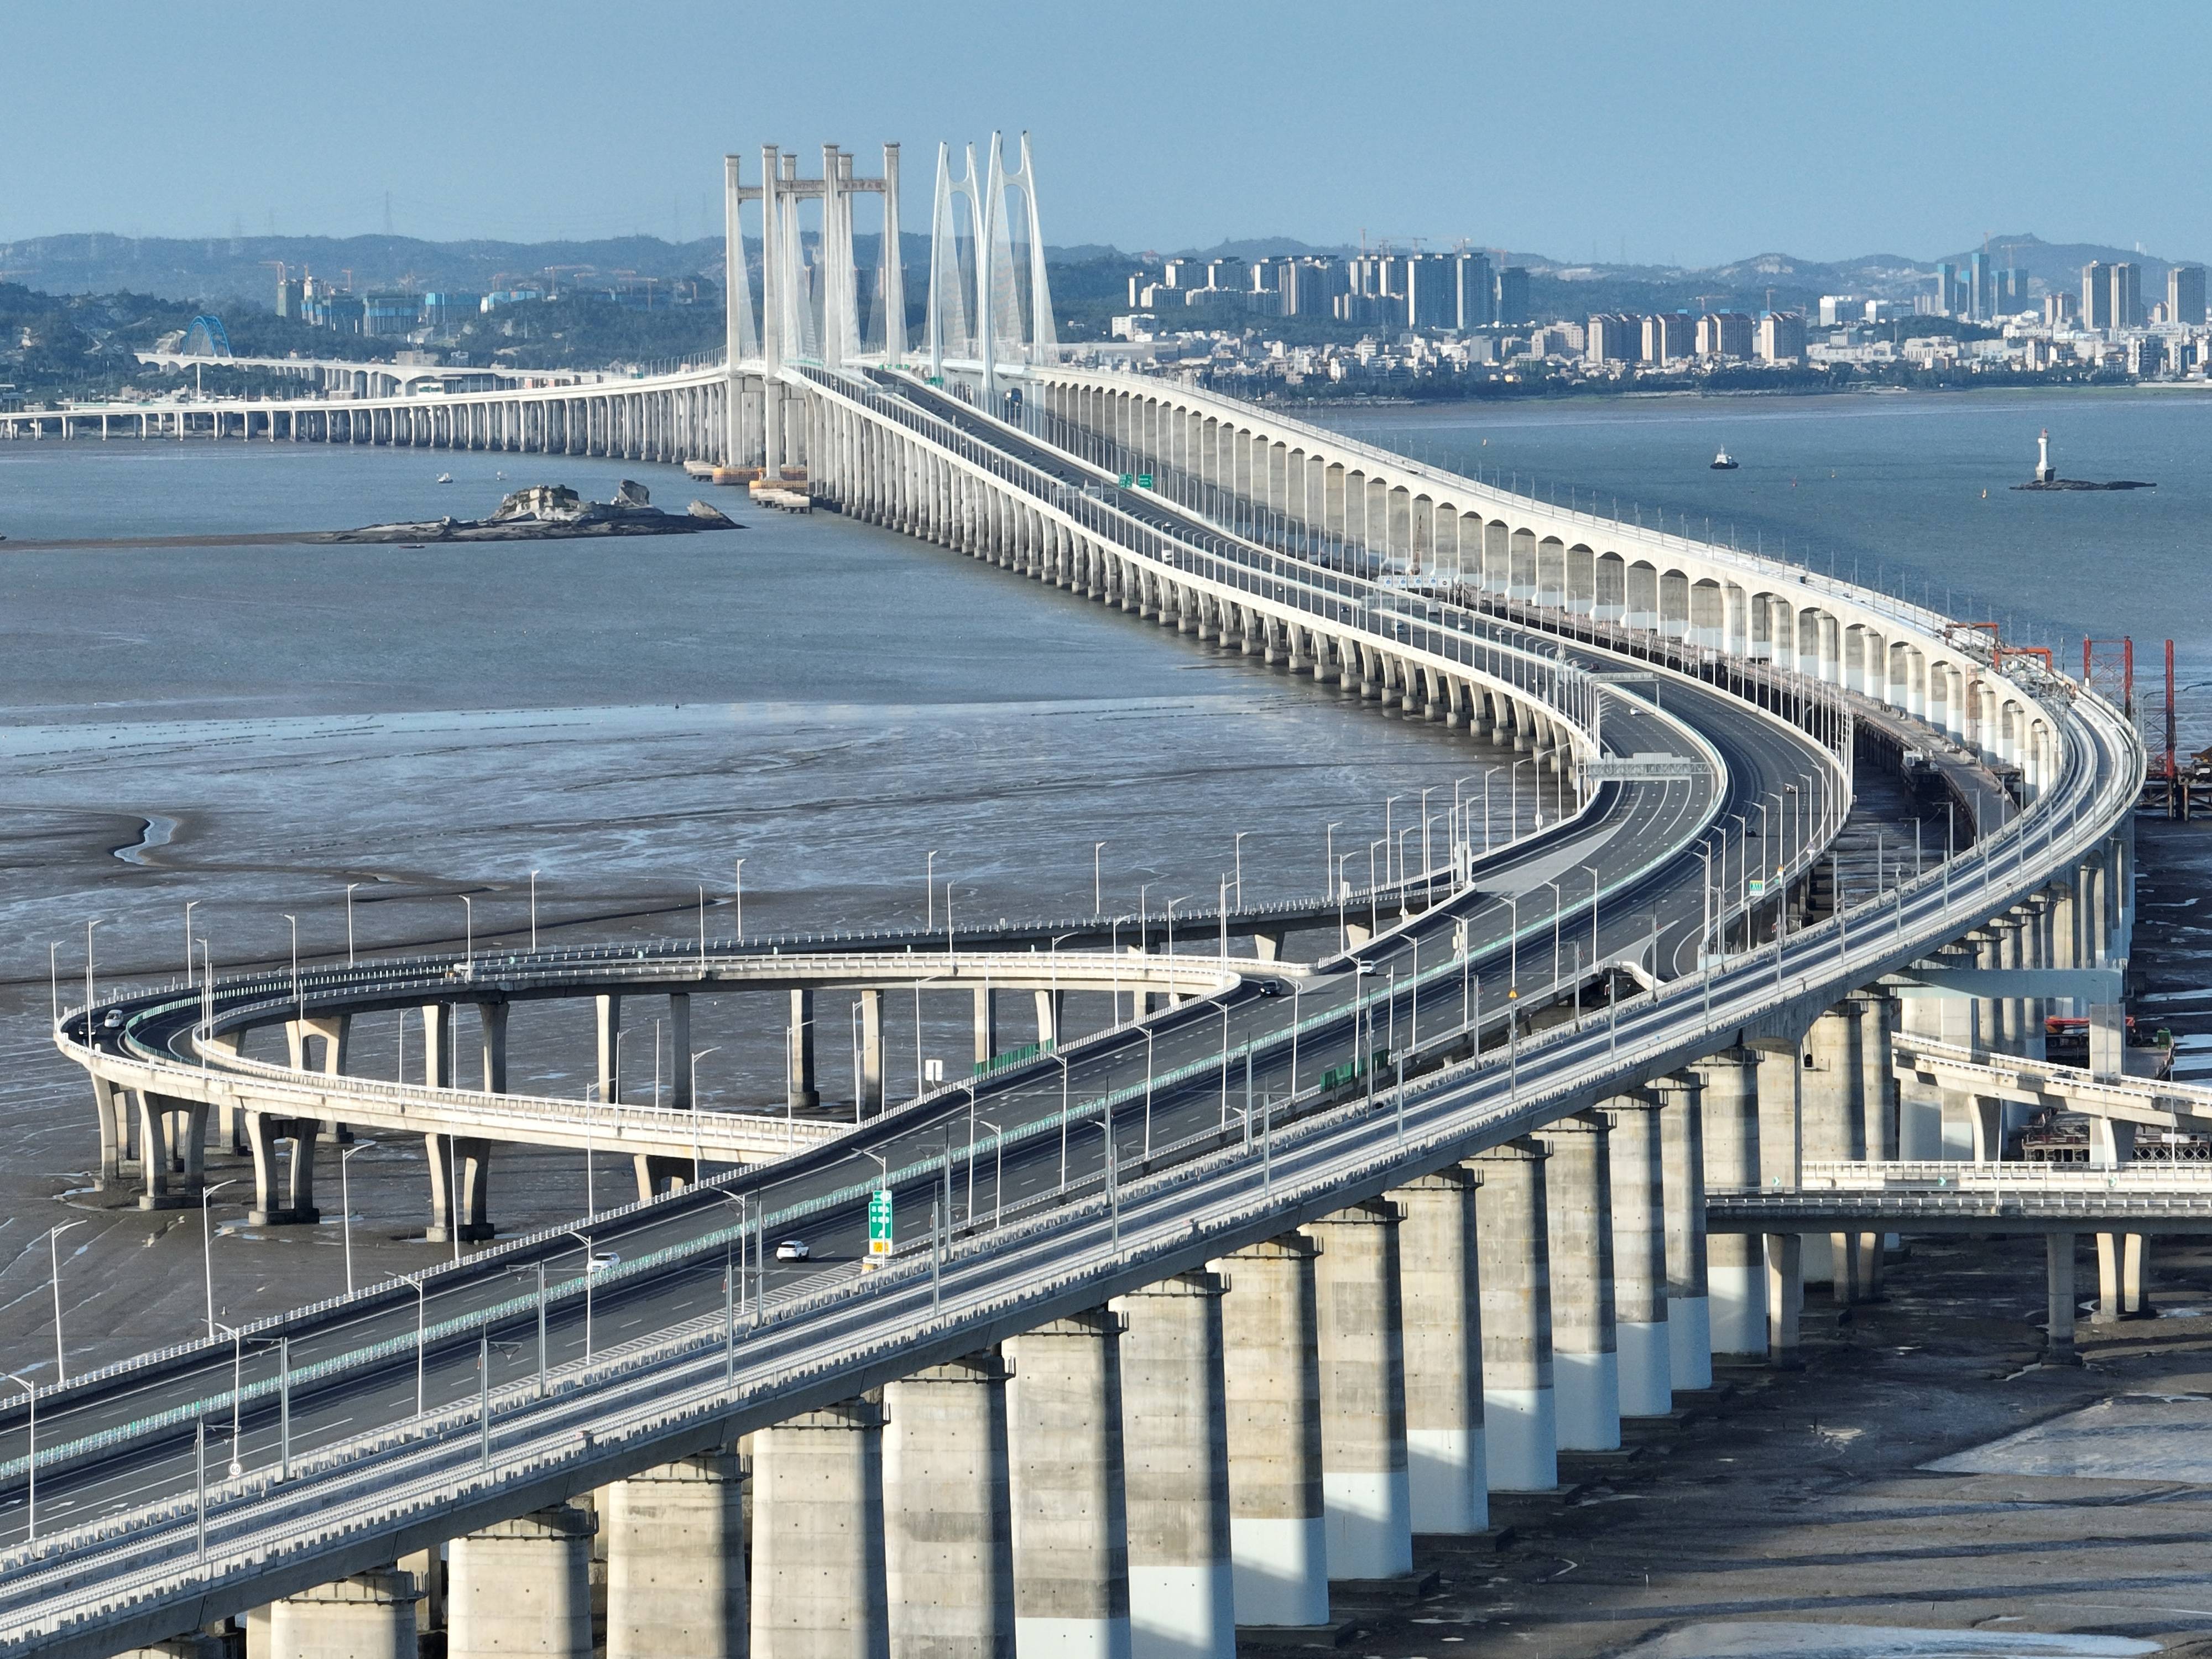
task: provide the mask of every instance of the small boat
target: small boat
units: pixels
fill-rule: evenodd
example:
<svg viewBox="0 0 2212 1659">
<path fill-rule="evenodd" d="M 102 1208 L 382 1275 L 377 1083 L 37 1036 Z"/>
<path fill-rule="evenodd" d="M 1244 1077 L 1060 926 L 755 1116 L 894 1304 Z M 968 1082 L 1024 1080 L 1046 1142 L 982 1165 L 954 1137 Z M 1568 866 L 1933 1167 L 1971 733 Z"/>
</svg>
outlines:
<svg viewBox="0 0 2212 1659">
<path fill-rule="evenodd" d="M 441 472 L 437 477 L 435 482 L 441 484 L 450 483 L 454 481 L 453 476 L 449 473 Z"/>
<path fill-rule="evenodd" d="M 1715 458 L 1710 464 L 1710 470 L 1736 470 L 1740 464 L 1723 447 L 1717 453 Z"/>
</svg>

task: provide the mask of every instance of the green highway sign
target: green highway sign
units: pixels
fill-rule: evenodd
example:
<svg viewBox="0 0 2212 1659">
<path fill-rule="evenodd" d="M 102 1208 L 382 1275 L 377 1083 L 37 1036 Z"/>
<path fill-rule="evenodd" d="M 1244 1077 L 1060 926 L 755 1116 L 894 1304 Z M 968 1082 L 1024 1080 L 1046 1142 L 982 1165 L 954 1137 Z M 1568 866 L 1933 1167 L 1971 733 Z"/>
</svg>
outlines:
<svg viewBox="0 0 2212 1659">
<path fill-rule="evenodd" d="M 869 1252 L 872 1256 L 890 1255 L 893 1248 L 893 1196 L 889 1190 L 878 1189 L 871 1194 L 868 1209 Z"/>
<path fill-rule="evenodd" d="M 1125 473 L 1119 476 L 1119 486 L 1125 489 L 1133 486 L 1134 479 L 1133 475 Z"/>
<path fill-rule="evenodd" d="M 1147 472 L 1136 475 L 1136 486 L 1140 489 L 1150 489 L 1154 486 L 1154 476 Z"/>
</svg>

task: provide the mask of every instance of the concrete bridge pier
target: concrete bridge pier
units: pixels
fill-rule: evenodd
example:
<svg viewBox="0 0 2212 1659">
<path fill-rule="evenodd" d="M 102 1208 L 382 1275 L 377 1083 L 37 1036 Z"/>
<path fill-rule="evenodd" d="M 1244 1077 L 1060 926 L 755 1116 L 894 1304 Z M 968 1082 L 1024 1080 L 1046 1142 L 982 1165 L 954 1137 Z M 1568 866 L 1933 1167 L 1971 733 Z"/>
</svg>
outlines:
<svg viewBox="0 0 2212 1659">
<path fill-rule="evenodd" d="M 477 1003 L 479 1077 L 482 1091 L 492 1094 L 508 1093 L 507 1039 L 509 1006 L 504 1000 Z"/>
<path fill-rule="evenodd" d="M 1702 1087 L 1705 1184 L 1709 1190 L 1755 1188 L 1759 1186 L 1759 1063 L 1755 1051 L 1736 1047 L 1705 1058 L 1696 1068 Z M 1764 1267 L 1759 1239 L 1748 1235 L 1716 1234 L 1707 1239 L 1707 1265 L 1712 1354 L 1716 1358 L 1762 1357 L 1767 1352 Z"/>
<path fill-rule="evenodd" d="M 1131 1619 L 1118 1346 L 1121 1317 L 1102 1307 L 1034 1328 L 1006 1343 L 1013 1375 L 1009 1400 L 1016 1646 L 1018 1652 L 1066 1656 L 1067 1659 L 1129 1659 Z"/>
<path fill-rule="evenodd" d="M 1402 1215 L 1399 1233 L 1409 1502 L 1412 1530 L 1417 1534 L 1472 1534 L 1488 1525 L 1487 1476 L 1484 1449 L 1482 1333 L 1477 1200 L 1481 1176 L 1471 1164 L 1448 1166 L 1388 1194 Z"/>
<path fill-rule="evenodd" d="M 1217 1273 L 1199 1270 L 1182 1273 L 1121 1297 L 1112 1305 L 1124 1321 L 1121 1359 L 1132 1659 L 1234 1659 L 1236 1610 L 1231 1565 L 1228 1423 L 1224 1369 L 1224 1280 Z"/>
<path fill-rule="evenodd" d="M 1558 1446 L 1560 1449 L 1609 1450 L 1620 1446 L 1619 1372 L 1615 1319 L 1614 1256 L 1608 1127 L 1601 1112 L 1577 1114 L 1547 1125 L 1538 1137 L 1550 1151 L 1546 1202 L 1551 1283 L 1553 1380 L 1556 1401 Z"/>
<path fill-rule="evenodd" d="M 266 1626 L 267 1650 L 272 1659 L 417 1659 L 416 1604 L 422 1592 L 418 1579 L 410 1572 L 388 1568 L 362 1572 L 286 1597 L 270 1605 Z"/>
<path fill-rule="evenodd" d="M 1660 1108 L 1656 1099 L 1626 1094 L 1602 1103 L 1612 1126 L 1607 1137 L 1609 1163 L 1619 1414 L 1623 1417 L 1662 1416 L 1671 1409 L 1673 1382 L 1668 1297 L 1667 1218 Z"/>
<path fill-rule="evenodd" d="M 889 1659 L 887 1592 L 881 1472 L 881 1413 L 873 1403 L 857 1398 L 788 1419 L 754 1435 L 749 1659 Z"/>
<path fill-rule="evenodd" d="M 1557 1487 L 1557 1412 L 1555 1404 L 1545 1146 L 1535 1139 L 1523 1138 L 1489 1149 L 1474 1160 L 1482 1175 L 1484 1194 L 1479 1232 L 1479 1266 L 1483 1352 L 1485 1454 L 1491 1491 L 1550 1491 Z"/>
<path fill-rule="evenodd" d="M 997 1021 L 997 993 L 986 986 L 974 990 L 974 1030 L 973 1059 L 977 1065 L 987 1064 L 999 1051 Z"/>
<path fill-rule="evenodd" d="M 856 996 L 859 1067 L 857 1110 L 863 1115 L 878 1115 L 884 1108 L 885 1092 L 882 1025 L 883 993 L 875 989 L 862 989 Z"/>
<path fill-rule="evenodd" d="M 890 1659 L 1003 1659 L 1014 1649 L 1015 1632 L 1005 1364 L 996 1352 L 982 1352 L 893 1382 L 884 1389 L 883 1495 Z"/>
<path fill-rule="evenodd" d="M 450 1546 L 447 1659 L 500 1659 L 516 1653 L 551 1656 L 556 1659 L 592 1659 L 594 1650 L 588 1567 L 596 1522 L 591 1516 L 565 1504 L 501 1522 L 455 1540 Z"/>
<path fill-rule="evenodd" d="M 2056 1231 L 2046 1236 L 2046 1322 L 2047 1335 L 2045 1364 L 2069 1364 L 2076 1362 L 2075 1336 L 2077 1311 L 2075 1297 L 2075 1234 Z"/>
<path fill-rule="evenodd" d="M 246 1135 L 253 1162 L 255 1199 L 247 1218 L 248 1225 L 312 1224 L 320 1218 L 314 1202 L 313 1179 L 315 1153 L 322 1124 L 316 1119 L 288 1117 L 250 1110 L 246 1115 Z M 289 1142 L 292 1151 L 280 1182 L 277 1143 Z"/>
<path fill-rule="evenodd" d="M 791 990 L 787 1041 L 787 1095 L 788 1105 L 793 1111 L 811 1110 L 817 1106 L 820 1099 L 817 1074 L 815 994 L 811 989 L 800 988 Z M 684 1097 L 678 1105 L 692 1107 L 690 1089 L 688 1008 L 684 1022 L 678 1029 L 678 1074 L 683 1080 Z"/>
<path fill-rule="evenodd" d="M 1214 1265 L 1228 1283 L 1223 1313 L 1231 1507 L 1230 1533 L 1236 1618 L 1238 1626 L 1310 1627 L 1328 1622 L 1328 1568 L 1323 1513 L 1321 1408 L 1314 1261 L 1318 1251 L 1310 1239 L 1291 1233 L 1243 1249 Z"/>
<path fill-rule="evenodd" d="M 1305 1230 L 1321 1248 L 1316 1264 L 1316 1322 L 1322 1400 L 1323 1492 L 1328 1571 L 1330 1580 L 1381 1580 L 1412 1571 L 1412 1535 L 1404 1381 L 1403 1323 L 1397 1207 L 1387 1199 L 1369 1201 L 1329 1214 Z"/>
<path fill-rule="evenodd" d="M 597 1058 L 597 1099 L 602 1103 L 613 1103 L 618 1099 L 618 1042 L 622 1018 L 622 998 L 619 994 L 600 994 L 594 998 Z"/>
<path fill-rule="evenodd" d="M 421 1011 L 423 1028 L 423 1082 L 427 1088 L 449 1090 L 454 1088 L 456 1026 L 454 1005 L 448 1003 L 423 1004 Z"/>
<path fill-rule="evenodd" d="M 652 1468 L 603 1489 L 598 1508 L 606 1559 L 605 1659 L 744 1659 L 746 1604 L 741 1517 L 742 1481 L 735 1453 L 719 1450 Z"/>
<path fill-rule="evenodd" d="M 2099 1306 L 2094 1316 L 2094 1322 L 2106 1323 L 2123 1319 L 2148 1316 L 2151 1310 L 2147 1298 L 2148 1238 L 2143 1233 L 2099 1233 L 2097 1237 L 2100 1282 Z"/>
<path fill-rule="evenodd" d="M 431 1218 L 425 1232 L 426 1243 L 482 1242 L 495 1236 L 488 1214 L 489 1170 L 492 1143 L 481 1139 L 433 1133 L 424 1138 L 431 1185 Z"/>
<path fill-rule="evenodd" d="M 1802 1103 L 1802 1139 L 1804 1156 L 1814 1159 L 1862 1161 L 1866 1158 L 1860 1024 L 1857 1010 L 1846 1000 L 1817 1016 L 1801 1046 L 1804 1061 L 1797 1081 Z M 1806 1235 L 1805 1278 L 1808 1284 L 1830 1284 L 1838 1303 L 1850 1300 L 1854 1245 L 1850 1235 Z"/>
<path fill-rule="evenodd" d="M 1659 1125 L 1662 1171 L 1670 1385 L 1673 1390 L 1701 1390 L 1711 1387 L 1711 1339 L 1704 1175 L 1702 1082 L 1695 1073 L 1684 1072 L 1657 1079 L 1651 1086 L 1660 1105 Z"/>
</svg>

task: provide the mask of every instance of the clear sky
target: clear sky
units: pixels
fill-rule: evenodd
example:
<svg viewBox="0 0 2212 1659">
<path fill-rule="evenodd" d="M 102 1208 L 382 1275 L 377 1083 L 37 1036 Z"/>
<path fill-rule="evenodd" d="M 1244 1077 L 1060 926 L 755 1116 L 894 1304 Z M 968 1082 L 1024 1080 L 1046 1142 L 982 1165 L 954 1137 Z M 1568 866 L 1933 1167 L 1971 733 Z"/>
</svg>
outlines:
<svg viewBox="0 0 2212 1659">
<path fill-rule="evenodd" d="M 183 7 L 167 0 L 12 0 L 0 31 L 9 160 L 0 173 L 0 240 L 91 229 L 142 234 L 362 234 L 392 228 L 429 239 L 697 234 L 719 222 L 719 155 L 774 141 L 817 160 L 824 140 L 866 153 L 889 137 L 906 145 L 908 224 L 925 223 L 935 143 L 1031 131 L 1048 241 L 1162 249 L 1244 236 L 1455 240 L 1567 258 L 1709 264 L 1774 249 L 1818 259 L 1881 251 L 1930 258 L 2001 231 L 2134 246 L 2172 258 L 2212 255 L 2203 169 L 2203 68 L 2212 62 L 2212 4 L 1794 0 L 1549 0 L 1544 4 L 1372 0 L 1122 0 L 1078 6 L 1051 0 L 389 0 L 337 8 L 259 0 Z"/>
</svg>

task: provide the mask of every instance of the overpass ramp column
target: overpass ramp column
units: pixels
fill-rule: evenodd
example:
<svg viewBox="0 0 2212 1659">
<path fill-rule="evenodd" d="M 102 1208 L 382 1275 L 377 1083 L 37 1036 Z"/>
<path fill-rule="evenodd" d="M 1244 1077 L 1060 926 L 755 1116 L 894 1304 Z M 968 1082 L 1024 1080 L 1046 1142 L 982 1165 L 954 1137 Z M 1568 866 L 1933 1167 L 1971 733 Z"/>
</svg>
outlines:
<svg viewBox="0 0 2212 1659">
<path fill-rule="evenodd" d="M 256 1201 L 247 1218 L 251 1226 L 314 1223 L 320 1218 L 313 1200 L 313 1164 L 321 1124 L 317 1120 L 279 1117 L 259 1112 L 246 1113 L 247 1138 L 253 1158 Z M 278 1180 L 276 1142 L 289 1141 L 292 1149 L 283 1182 Z"/>
<path fill-rule="evenodd" d="M 1802 1103 L 1802 1146 L 1805 1157 L 1818 1160 L 1863 1160 L 1865 1157 L 1861 1042 L 1857 1011 L 1848 1000 L 1831 1007 L 1815 1018 L 1801 1047 L 1804 1060 L 1797 1079 Z M 1808 1283 L 1828 1282 L 1838 1304 L 1850 1300 L 1855 1243 L 1851 1234 L 1807 1236 L 1805 1274 Z"/>
<path fill-rule="evenodd" d="M 977 1065 L 986 1065 L 998 1052 L 996 994 L 988 985 L 974 990 L 974 1032 L 973 1059 Z"/>
<path fill-rule="evenodd" d="M 491 1144 L 481 1139 L 432 1133 L 424 1137 L 431 1181 L 432 1217 L 425 1233 L 426 1242 L 476 1242 L 490 1239 L 495 1233 L 488 1218 L 488 1189 Z"/>
<path fill-rule="evenodd" d="M 451 1003 L 431 1003 L 422 1006 L 424 1043 L 423 1073 L 424 1086 L 434 1089 L 452 1089 L 454 1085 L 455 1007 Z"/>
<path fill-rule="evenodd" d="M 359 1573 L 277 1601 L 269 1607 L 266 1641 L 271 1659 L 416 1659 L 416 1604 L 422 1590 L 414 1574 L 392 1568 Z"/>
<path fill-rule="evenodd" d="M 617 994 L 600 994 L 594 998 L 597 1042 L 598 1099 L 603 1103 L 614 1103 L 617 1098 L 617 1042 L 622 1020 L 622 997 Z"/>
<path fill-rule="evenodd" d="M 882 1032 L 882 992 L 875 989 L 863 989 L 858 995 L 860 1064 L 858 1112 L 861 1115 L 881 1114 L 884 1102 L 884 1084 Z"/>
<path fill-rule="evenodd" d="M 1328 1577 L 1333 1580 L 1388 1578 L 1411 1571 L 1412 1559 L 1402 1337 L 1403 1322 L 1397 1207 L 1387 1200 L 1362 1203 L 1328 1215 L 1305 1230 L 1322 1248 L 1316 1264 L 1316 1327 L 1322 1390 L 1323 1492 Z"/>
<path fill-rule="evenodd" d="M 2046 1236 L 2047 1340 L 2045 1358 L 2045 1364 L 2074 1364 L 2075 1359 L 2075 1331 L 2077 1314 L 2075 1280 L 2076 1235 L 2069 1232 L 2054 1232 Z"/>
<path fill-rule="evenodd" d="M 816 1067 L 815 996 L 811 989 L 799 988 L 791 990 L 787 1044 L 787 1102 L 793 1110 L 811 1109 L 820 1103 Z M 688 1071 L 688 1015 L 686 1025 L 679 1027 L 678 1072 L 685 1076 L 686 1098 L 680 1103 L 690 1105 Z"/>
<path fill-rule="evenodd" d="M 1419 1534 L 1471 1534 L 1488 1526 L 1486 1470 L 1483 1444 L 1483 1378 L 1477 1196 L 1481 1177 L 1473 1166 L 1449 1166 L 1389 1193 L 1403 1217 L 1399 1231 L 1408 1475 L 1412 1531 Z"/>
<path fill-rule="evenodd" d="M 1736 1047 L 1703 1059 L 1696 1068 L 1702 1087 L 1705 1184 L 1711 1190 L 1755 1189 L 1759 1186 L 1759 1061 L 1755 1051 Z M 1766 1351 L 1763 1267 L 1756 1237 L 1723 1233 L 1707 1239 L 1707 1267 L 1713 1357 L 1763 1356 Z"/>
<path fill-rule="evenodd" d="M 997 1353 L 986 1352 L 921 1371 L 886 1386 L 884 1395 L 883 1479 L 890 1659 L 1001 1659 L 1014 1650 L 1015 1631 L 1005 1364 Z"/>
<path fill-rule="evenodd" d="M 1673 1382 L 1668 1323 L 1667 1224 L 1662 1130 L 1658 1102 L 1641 1096 L 1624 1095 L 1605 1101 L 1602 1109 L 1611 1120 L 1608 1144 L 1619 1413 L 1622 1417 L 1662 1416 L 1671 1409 Z"/>
<path fill-rule="evenodd" d="M 1217 1273 L 1199 1270 L 1181 1273 L 1115 1300 L 1125 1323 L 1121 1357 L 1133 1659 L 1234 1659 L 1236 1613 L 1231 1568 L 1228 1427 L 1224 1372 L 1224 1282 Z"/>
<path fill-rule="evenodd" d="M 1131 1619 L 1118 1346 L 1122 1322 L 1117 1315 L 1100 1307 L 1034 1328 L 1010 1340 L 1009 1441 L 1013 1511 L 1013 1587 L 1017 1652 L 1043 1659 L 1129 1659 Z"/>
<path fill-rule="evenodd" d="M 507 1038 L 509 1006 L 503 1001 L 477 1004 L 479 1029 L 480 1076 L 483 1092 L 495 1094 L 508 1092 Z"/>
<path fill-rule="evenodd" d="M 447 1614 L 449 1659 L 495 1659 L 515 1653 L 555 1656 L 559 1659 L 592 1659 L 594 1649 L 588 1569 L 595 1520 L 578 1509 L 562 1504 L 489 1527 L 453 1541 Z"/>
<path fill-rule="evenodd" d="M 881 1465 L 881 1415 L 875 1404 L 856 1398 L 786 1420 L 753 1436 L 753 1490 L 749 1659 L 890 1659 Z"/>
<path fill-rule="evenodd" d="M 1485 1454 L 1490 1488 L 1494 1491 L 1550 1491 L 1557 1486 L 1557 1439 L 1545 1160 L 1550 1155 L 1540 1142 L 1524 1138 L 1487 1150 L 1476 1158 L 1485 1189 L 1479 1231 L 1479 1265 L 1483 1351 Z"/>
<path fill-rule="evenodd" d="M 1700 1390 L 1711 1387 L 1711 1334 L 1705 1212 L 1702 1082 L 1696 1073 L 1684 1072 L 1661 1078 L 1653 1085 L 1660 1103 L 1670 1381 L 1673 1390 Z"/>
<path fill-rule="evenodd" d="M 1230 1534 L 1236 1619 L 1239 1626 L 1305 1626 L 1324 1624 L 1328 1618 L 1315 1273 L 1316 1246 L 1305 1237 L 1292 1233 L 1247 1248 L 1216 1264 L 1229 1285 L 1223 1313 L 1231 1510 Z"/>
<path fill-rule="evenodd" d="M 1619 1375 L 1615 1328 L 1614 1264 L 1608 1130 L 1601 1114 L 1575 1114 L 1545 1127 L 1538 1137 L 1553 1154 L 1547 1180 L 1547 1217 L 1552 1285 L 1552 1329 L 1559 1445 L 1560 1449 L 1609 1450 L 1620 1445 Z"/>
<path fill-rule="evenodd" d="M 689 1059 L 691 1050 L 690 1025 L 690 996 L 689 993 L 672 992 L 668 996 L 672 1077 L 670 1092 L 671 1105 L 678 1110 L 693 1108 L 692 1074 Z M 658 1033 L 654 1034 L 656 1074 L 659 1068 Z"/>
</svg>

